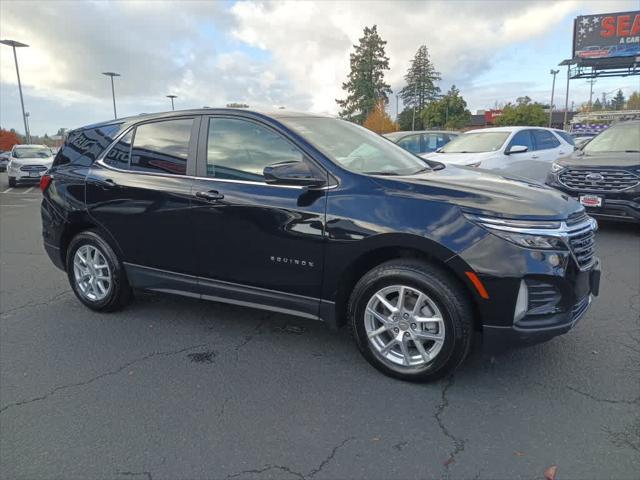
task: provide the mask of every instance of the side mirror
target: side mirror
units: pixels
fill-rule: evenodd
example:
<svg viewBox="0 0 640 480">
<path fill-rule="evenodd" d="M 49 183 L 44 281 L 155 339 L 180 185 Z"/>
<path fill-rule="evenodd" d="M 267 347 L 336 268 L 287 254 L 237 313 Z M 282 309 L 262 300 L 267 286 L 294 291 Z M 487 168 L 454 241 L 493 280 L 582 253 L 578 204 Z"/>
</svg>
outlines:
<svg viewBox="0 0 640 480">
<path fill-rule="evenodd" d="M 508 155 L 520 153 L 524 153 L 528 151 L 528 147 L 527 146 L 519 145 L 513 145 L 504 152 Z"/>
<path fill-rule="evenodd" d="M 269 165 L 264 168 L 263 173 L 266 183 L 276 185 L 291 185 L 313 187 L 320 187 L 325 185 L 327 181 L 326 178 L 323 178 L 304 161 L 285 161 Z"/>
</svg>

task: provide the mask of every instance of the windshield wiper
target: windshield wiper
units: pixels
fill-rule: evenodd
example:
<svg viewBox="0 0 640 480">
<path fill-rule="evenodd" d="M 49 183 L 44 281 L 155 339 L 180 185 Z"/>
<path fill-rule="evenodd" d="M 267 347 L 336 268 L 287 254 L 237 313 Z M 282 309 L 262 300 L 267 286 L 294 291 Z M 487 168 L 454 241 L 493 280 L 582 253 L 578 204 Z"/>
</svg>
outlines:
<svg viewBox="0 0 640 480">
<path fill-rule="evenodd" d="M 370 175 L 390 176 L 395 176 L 399 175 L 395 172 L 389 171 L 372 171 L 370 172 L 364 172 L 365 174 Z"/>
<path fill-rule="evenodd" d="M 636 153 L 640 152 L 640 150 L 637 150 L 631 149 L 629 150 L 625 150 L 625 153 Z"/>
</svg>

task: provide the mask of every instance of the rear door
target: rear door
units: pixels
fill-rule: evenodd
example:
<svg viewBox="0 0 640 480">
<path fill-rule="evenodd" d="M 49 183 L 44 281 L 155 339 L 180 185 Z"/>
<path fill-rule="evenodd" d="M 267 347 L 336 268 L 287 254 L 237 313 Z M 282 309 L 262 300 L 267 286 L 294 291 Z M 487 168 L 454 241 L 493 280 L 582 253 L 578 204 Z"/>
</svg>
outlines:
<svg viewBox="0 0 640 480">
<path fill-rule="evenodd" d="M 514 133 L 508 142 L 504 152 L 508 151 L 514 146 L 523 146 L 528 148 L 525 152 L 509 154 L 499 152 L 490 159 L 482 161 L 481 168 L 485 168 L 496 171 L 496 173 L 527 178 L 530 178 L 531 172 L 535 170 L 534 165 L 536 161 L 536 157 L 535 144 L 530 129 L 523 129 Z"/>
<path fill-rule="evenodd" d="M 554 134 L 547 130 L 541 129 L 532 129 L 532 134 L 536 149 L 536 154 L 534 158 L 536 162 L 532 165 L 531 178 L 539 181 L 544 182 L 549 171 L 552 163 L 562 157 L 564 154 L 563 148 L 567 149 Z"/>
<path fill-rule="evenodd" d="M 192 117 L 166 119 L 139 124 L 131 129 L 98 161 L 93 164 L 86 181 L 86 203 L 90 216 L 109 233 L 121 251 L 128 270 L 147 277 L 160 277 L 174 273 L 193 274 L 195 262 L 193 244 L 194 227 L 189 220 L 190 197 L 193 180 L 192 175 L 195 171 L 195 152 L 199 123 Z"/>
</svg>

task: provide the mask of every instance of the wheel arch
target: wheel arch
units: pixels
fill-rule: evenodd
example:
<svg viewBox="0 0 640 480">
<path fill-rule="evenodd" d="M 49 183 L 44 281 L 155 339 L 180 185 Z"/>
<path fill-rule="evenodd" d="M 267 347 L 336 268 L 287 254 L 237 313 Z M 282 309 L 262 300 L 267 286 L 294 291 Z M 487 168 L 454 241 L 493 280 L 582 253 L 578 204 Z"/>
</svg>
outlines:
<svg viewBox="0 0 640 480">
<path fill-rule="evenodd" d="M 107 242 L 120 258 L 122 258 L 122 252 L 118 244 L 109 232 L 92 219 L 86 215 L 82 215 L 72 221 L 68 221 L 65 226 L 60 237 L 60 255 L 62 262 L 62 264 L 66 266 L 67 258 L 67 252 L 69 245 L 74 237 L 83 231 L 92 230 L 97 232 L 103 240 Z"/>
<path fill-rule="evenodd" d="M 465 292 L 469 295 L 474 315 L 474 328 L 480 331 L 482 327 L 482 320 L 476 291 L 464 272 L 472 270 L 455 252 L 428 238 L 411 235 L 395 234 L 380 235 L 378 241 L 372 242 L 355 258 L 341 269 L 337 277 L 336 288 L 333 297 L 335 304 L 334 321 L 337 328 L 347 323 L 346 315 L 349 298 L 356 284 L 362 276 L 375 267 L 390 260 L 412 258 L 433 266 L 444 272 Z"/>
</svg>

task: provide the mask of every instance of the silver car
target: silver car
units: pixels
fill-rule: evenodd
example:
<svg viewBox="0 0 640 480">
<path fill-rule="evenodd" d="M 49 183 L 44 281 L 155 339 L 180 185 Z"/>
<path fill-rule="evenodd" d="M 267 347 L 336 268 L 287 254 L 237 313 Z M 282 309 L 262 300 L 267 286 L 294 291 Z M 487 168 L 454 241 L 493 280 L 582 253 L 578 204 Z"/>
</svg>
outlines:
<svg viewBox="0 0 640 480">
<path fill-rule="evenodd" d="M 10 187 L 14 187 L 19 183 L 30 183 L 39 182 L 41 175 L 51 167 L 53 160 L 53 156 L 50 148 L 44 145 L 15 145 L 12 150 L 9 163 L 7 167 L 8 181 Z"/>
<path fill-rule="evenodd" d="M 422 156 L 434 152 L 458 136 L 459 132 L 427 130 L 429 131 L 401 131 L 384 134 L 385 137 L 407 150 L 417 155 Z"/>
</svg>

